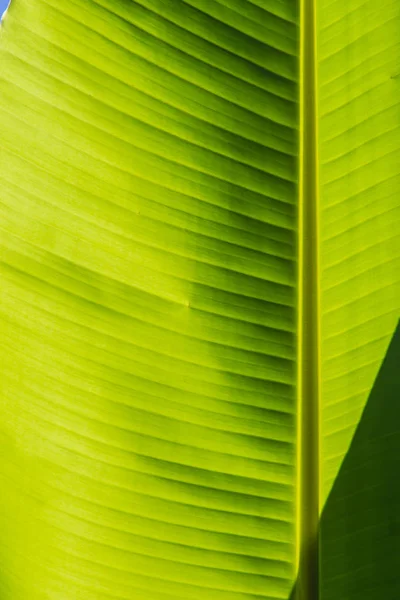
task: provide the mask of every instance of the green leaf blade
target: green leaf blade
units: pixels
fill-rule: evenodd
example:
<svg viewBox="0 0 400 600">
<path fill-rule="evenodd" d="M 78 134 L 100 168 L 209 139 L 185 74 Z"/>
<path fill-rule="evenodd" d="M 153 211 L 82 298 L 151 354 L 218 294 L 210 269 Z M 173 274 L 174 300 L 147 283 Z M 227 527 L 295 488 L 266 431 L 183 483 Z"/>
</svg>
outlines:
<svg viewBox="0 0 400 600">
<path fill-rule="evenodd" d="M 271 2 L 270 30 L 255 23 L 252 14 L 268 14 L 262 7 L 248 4 L 248 19 L 241 19 L 232 4 L 227 25 L 207 11 L 184 9 L 174 27 L 173 3 L 169 20 L 151 4 L 84 0 L 65 3 L 38 0 L 14 5 L 2 30 L 0 82 L 1 171 L 1 304 L 3 381 L 1 407 L 5 464 L 1 466 L 4 550 L 1 589 L 5 598 L 166 598 L 234 600 L 287 598 L 294 577 L 296 484 L 296 324 L 297 130 L 295 28 L 283 3 Z M 231 44 L 232 22 L 243 22 L 242 44 L 235 55 Z M 214 20 L 216 33 L 208 40 L 200 36 Z M 264 35 L 250 38 L 250 30 Z"/>
</svg>

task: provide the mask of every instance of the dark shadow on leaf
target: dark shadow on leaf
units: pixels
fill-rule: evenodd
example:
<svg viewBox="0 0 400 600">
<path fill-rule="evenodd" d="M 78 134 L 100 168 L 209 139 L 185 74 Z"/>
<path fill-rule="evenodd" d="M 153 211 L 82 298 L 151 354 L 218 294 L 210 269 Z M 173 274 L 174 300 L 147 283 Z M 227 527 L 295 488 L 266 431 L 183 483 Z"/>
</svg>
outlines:
<svg viewBox="0 0 400 600">
<path fill-rule="evenodd" d="M 320 566 L 320 594 L 318 600 L 400 600 L 400 325 L 398 325 L 370 394 L 353 439 L 325 505 L 320 521 L 319 538 Z M 304 575 L 300 569 L 300 575 L 289 600 L 313 600 L 296 593 L 296 588 Z"/>
</svg>

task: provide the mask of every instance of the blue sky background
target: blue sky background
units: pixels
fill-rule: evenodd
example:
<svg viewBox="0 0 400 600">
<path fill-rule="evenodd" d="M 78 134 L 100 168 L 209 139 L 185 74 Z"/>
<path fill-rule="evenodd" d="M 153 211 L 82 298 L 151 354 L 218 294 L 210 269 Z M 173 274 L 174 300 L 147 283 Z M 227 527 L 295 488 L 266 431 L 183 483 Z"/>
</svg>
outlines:
<svg viewBox="0 0 400 600">
<path fill-rule="evenodd" d="M 0 15 L 2 15 L 6 9 L 9 3 L 9 0 L 0 0 Z"/>
</svg>

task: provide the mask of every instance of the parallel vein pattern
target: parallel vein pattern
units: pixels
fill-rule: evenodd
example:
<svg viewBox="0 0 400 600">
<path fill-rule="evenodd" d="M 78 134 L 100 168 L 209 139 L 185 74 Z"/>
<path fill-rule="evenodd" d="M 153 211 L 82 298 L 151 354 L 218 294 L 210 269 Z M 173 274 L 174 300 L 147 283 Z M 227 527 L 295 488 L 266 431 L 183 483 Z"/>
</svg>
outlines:
<svg viewBox="0 0 400 600">
<path fill-rule="evenodd" d="M 348 475 L 349 486 L 335 481 L 356 430 L 400 315 L 400 126 L 399 81 L 396 77 L 400 64 L 400 5 L 397 1 L 343 3 L 320 0 L 319 5 L 319 76 L 321 217 L 322 373 L 321 437 L 322 455 L 321 512 L 333 486 L 337 484 L 334 495 L 337 509 L 345 520 L 325 528 L 323 518 L 321 539 L 322 581 L 321 600 L 390 597 L 383 589 L 373 591 L 366 581 L 377 565 L 370 548 L 377 543 L 369 536 L 356 553 L 366 552 L 362 570 L 356 572 L 354 543 L 361 530 L 352 530 L 354 507 L 351 481 L 357 481 L 360 495 L 356 504 L 361 526 L 366 528 L 377 496 L 385 497 L 385 492 L 370 489 L 372 482 L 360 480 L 360 472 L 368 473 L 367 464 L 371 459 L 385 415 L 374 424 L 363 425 L 363 430 L 374 431 L 364 443 L 363 459 L 354 473 Z M 374 523 L 386 533 L 378 511 Z M 382 456 L 379 469 L 383 473 L 388 463 Z M 369 407 L 364 420 L 376 410 Z M 380 545 L 380 556 L 384 556 L 384 545 Z M 350 457 L 346 465 L 355 463 Z"/>
<path fill-rule="evenodd" d="M 298 121 L 297 15 L 293 2 L 278 0 L 251 2 L 235 0 L 215 1 L 35 0 L 13 4 L 2 27 L 0 41 L 0 198 L 1 444 L 0 590 L 3 600 L 197 599 L 238 600 L 287 598 L 294 577 L 296 429 L 296 258 Z"/>
</svg>

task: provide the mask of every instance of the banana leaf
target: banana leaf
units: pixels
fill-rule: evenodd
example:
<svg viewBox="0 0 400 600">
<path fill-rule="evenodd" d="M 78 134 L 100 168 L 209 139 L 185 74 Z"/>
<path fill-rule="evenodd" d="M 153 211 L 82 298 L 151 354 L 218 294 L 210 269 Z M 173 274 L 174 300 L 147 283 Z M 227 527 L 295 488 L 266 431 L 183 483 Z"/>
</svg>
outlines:
<svg viewBox="0 0 400 600">
<path fill-rule="evenodd" d="M 396 562 L 400 552 L 400 504 L 399 331 L 395 333 L 400 313 L 400 50 L 398 2 L 316 0 L 168 0 L 13 0 L 0 26 L 0 597 L 4 600 L 289 600 L 396 600 L 400 593 Z"/>
</svg>

